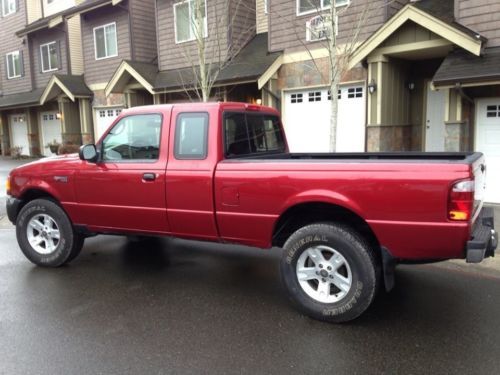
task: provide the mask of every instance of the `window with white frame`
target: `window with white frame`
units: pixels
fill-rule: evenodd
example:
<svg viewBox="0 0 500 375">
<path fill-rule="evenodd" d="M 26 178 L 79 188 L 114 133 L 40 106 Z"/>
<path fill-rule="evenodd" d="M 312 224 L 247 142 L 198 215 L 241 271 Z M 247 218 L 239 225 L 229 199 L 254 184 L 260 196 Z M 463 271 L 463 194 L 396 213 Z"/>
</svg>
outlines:
<svg viewBox="0 0 500 375">
<path fill-rule="evenodd" d="M 6 56 L 7 74 L 7 78 L 10 79 L 17 78 L 22 76 L 22 62 L 21 55 L 19 51 L 15 51 L 15 52 L 8 53 Z"/>
<path fill-rule="evenodd" d="M 4 17 L 11 14 L 16 12 L 17 10 L 17 0 L 2 0 L 2 14 Z"/>
<path fill-rule="evenodd" d="M 174 3 L 175 35 L 175 39 L 176 43 L 180 43 L 194 40 L 199 36 L 207 37 L 208 32 L 207 29 L 207 21 L 206 0 L 187 0 L 185 1 Z M 202 30 L 199 30 L 198 13 L 202 19 L 201 26 Z M 196 5 L 200 4 L 200 8 L 197 12 Z"/>
<path fill-rule="evenodd" d="M 58 48 L 57 42 L 53 42 L 47 43 L 40 46 L 41 62 L 42 73 L 53 71 L 59 69 Z"/>
<path fill-rule="evenodd" d="M 335 18 L 335 21 L 332 25 L 331 19 L 331 15 L 327 14 L 316 16 L 306 21 L 306 41 L 315 41 L 322 40 L 332 37 L 331 31 L 333 26 L 335 30 L 335 35 L 338 35 L 338 17 Z"/>
<path fill-rule="evenodd" d="M 96 60 L 114 57 L 118 55 L 117 39 L 117 34 L 116 23 L 112 23 L 94 28 L 94 34 L 95 56 Z"/>
<path fill-rule="evenodd" d="M 267 14 L 268 12 L 268 0 L 264 0 L 264 13 Z"/>
<path fill-rule="evenodd" d="M 332 0 L 297 0 L 297 14 L 299 15 L 311 13 L 317 11 L 324 10 L 329 8 Z M 344 6 L 349 4 L 350 0 L 335 0 L 335 6 L 337 7 Z"/>
</svg>

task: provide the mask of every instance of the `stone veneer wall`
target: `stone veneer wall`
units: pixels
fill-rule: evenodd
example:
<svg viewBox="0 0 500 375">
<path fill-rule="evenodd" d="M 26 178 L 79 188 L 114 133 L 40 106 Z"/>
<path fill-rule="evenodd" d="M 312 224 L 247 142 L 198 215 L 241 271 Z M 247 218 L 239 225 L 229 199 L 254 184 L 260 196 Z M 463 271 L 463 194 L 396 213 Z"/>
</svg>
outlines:
<svg viewBox="0 0 500 375">
<path fill-rule="evenodd" d="M 412 133 L 414 130 L 412 126 L 404 125 L 406 126 L 367 126 L 367 151 L 370 152 L 399 151 L 408 151 L 412 150 Z"/>
<path fill-rule="evenodd" d="M 98 91 L 94 91 L 94 97 L 92 103 L 92 107 L 118 106 L 121 105 L 125 106 L 125 98 L 124 94 L 112 94 L 107 97 L 106 96 L 104 90 L 96 90 Z"/>
</svg>

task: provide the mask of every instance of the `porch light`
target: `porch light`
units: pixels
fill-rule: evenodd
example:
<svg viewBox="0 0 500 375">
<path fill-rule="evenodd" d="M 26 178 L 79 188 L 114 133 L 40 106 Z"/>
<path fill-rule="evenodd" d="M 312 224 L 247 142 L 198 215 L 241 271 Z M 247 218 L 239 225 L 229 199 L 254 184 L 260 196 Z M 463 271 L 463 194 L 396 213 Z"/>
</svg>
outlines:
<svg viewBox="0 0 500 375">
<path fill-rule="evenodd" d="M 257 100 L 256 98 L 256 103 L 257 105 L 261 105 L 262 103 L 262 99 L 258 98 Z"/>
<path fill-rule="evenodd" d="M 413 81 L 409 81 L 408 83 L 407 81 L 407 86 L 408 90 L 413 91 L 415 88 L 415 83 Z"/>
<path fill-rule="evenodd" d="M 62 114 L 59 112 L 57 112 L 56 115 L 56 119 L 61 119 L 62 118 Z"/>
<path fill-rule="evenodd" d="M 377 89 L 377 85 L 374 79 L 372 79 L 370 83 L 369 83 L 367 87 L 368 87 L 368 90 L 370 94 L 373 94 Z"/>
</svg>

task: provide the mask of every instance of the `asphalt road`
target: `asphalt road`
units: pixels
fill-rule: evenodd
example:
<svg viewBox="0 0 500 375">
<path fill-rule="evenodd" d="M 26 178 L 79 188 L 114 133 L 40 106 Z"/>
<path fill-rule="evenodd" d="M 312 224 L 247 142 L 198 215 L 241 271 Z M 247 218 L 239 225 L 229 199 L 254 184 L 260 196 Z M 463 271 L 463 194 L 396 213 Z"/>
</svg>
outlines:
<svg viewBox="0 0 500 375">
<path fill-rule="evenodd" d="M 405 266 L 397 269 L 397 288 L 390 294 L 380 293 L 375 303 L 363 317 L 349 324 L 335 325 L 315 321 L 299 314 L 288 302 L 280 285 L 278 271 L 279 249 L 268 252 L 241 247 L 200 244 L 178 240 L 154 240 L 147 243 L 132 243 L 118 237 L 98 237 L 88 240 L 82 253 L 71 265 L 58 269 L 44 269 L 33 266 L 23 257 L 16 243 L 13 229 L 0 229 L 0 374 L 200 374 L 288 374 L 323 373 L 346 374 L 500 374 L 500 275 L 498 271 L 447 263 L 439 265 Z"/>
</svg>

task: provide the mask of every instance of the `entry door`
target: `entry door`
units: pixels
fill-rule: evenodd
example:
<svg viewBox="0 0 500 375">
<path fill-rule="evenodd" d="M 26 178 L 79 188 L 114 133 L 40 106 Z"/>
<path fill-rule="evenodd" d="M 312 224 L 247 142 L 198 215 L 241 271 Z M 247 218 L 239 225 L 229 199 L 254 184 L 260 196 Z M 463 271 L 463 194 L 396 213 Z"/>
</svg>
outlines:
<svg viewBox="0 0 500 375">
<path fill-rule="evenodd" d="M 445 125 L 444 121 L 445 113 L 445 93 L 442 91 L 431 90 L 429 83 L 427 93 L 427 110 L 426 119 L 425 142 L 425 151 L 434 152 L 440 152 L 445 151 Z"/>
<path fill-rule="evenodd" d="M 41 115 L 42 146 L 43 154 L 45 156 L 51 156 L 52 154 L 49 147 L 47 147 L 48 144 L 53 142 L 62 143 L 61 126 L 61 120 L 57 118 L 57 112 L 42 112 Z"/>
<path fill-rule="evenodd" d="M 476 123 L 475 150 L 485 153 L 487 167 L 486 176 L 486 190 L 485 201 L 491 203 L 500 203 L 500 98 L 492 98 L 477 101 Z"/>
<path fill-rule="evenodd" d="M 167 162 L 166 138 L 162 141 L 162 114 L 147 114 L 124 116 L 113 128 L 103 141 L 101 149 L 101 159 L 98 163 L 83 162 L 78 169 L 75 186 L 79 210 L 75 213 L 77 224 L 86 224 L 93 228 L 112 232 L 126 230 L 134 232 L 164 233 L 168 231 L 165 190 L 165 170 Z M 168 126 L 168 119 L 164 126 Z"/>
<path fill-rule="evenodd" d="M 18 115 L 11 115 L 9 118 L 10 128 L 12 139 L 12 147 L 22 147 L 21 152 L 22 155 L 30 155 L 30 150 L 28 136 L 28 131 L 26 119 L 26 115 L 20 114 Z"/>
</svg>

